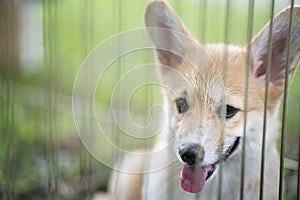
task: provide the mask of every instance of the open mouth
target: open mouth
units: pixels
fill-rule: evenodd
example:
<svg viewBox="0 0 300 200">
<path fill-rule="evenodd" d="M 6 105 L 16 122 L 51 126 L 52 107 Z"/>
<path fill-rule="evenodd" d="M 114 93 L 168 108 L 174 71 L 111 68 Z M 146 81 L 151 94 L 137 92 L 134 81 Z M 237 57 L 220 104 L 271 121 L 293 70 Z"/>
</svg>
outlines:
<svg viewBox="0 0 300 200">
<path fill-rule="evenodd" d="M 232 154 L 237 148 L 240 142 L 240 137 L 237 137 L 232 145 L 225 151 L 224 160 L 226 160 L 229 156 L 233 155 Z"/>
<path fill-rule="evenodd" d="M 216 168 L 216 166 L 220 161 L 220 160 L 212 164 L 207 165 L 203 166 L 200 166 L 184 164 L 183 167 L 181 175 L 181 185 L 184 190 L 191 193 L 196 193 L 200 192 L 203 188 L 206 180 L 208 180 L 213 174 Z M 237 137 L 233 143 L 225 152 L 223 160 L 225 161 L 237 148 L 239 144 L 240 140 L 240 137 Z"/>
<path fill-rule="evenodd" d="M 196 193 L 200 192 L 203 188 L 206 180 L 207 180 L 211 177 L 213 173 L 216 168 L 216 165 L 213 164 L 201 167 L 184 164 L 182 171 L 181 178 L 181 185 L 184 190 L 191 193 Z"/>
</svg>

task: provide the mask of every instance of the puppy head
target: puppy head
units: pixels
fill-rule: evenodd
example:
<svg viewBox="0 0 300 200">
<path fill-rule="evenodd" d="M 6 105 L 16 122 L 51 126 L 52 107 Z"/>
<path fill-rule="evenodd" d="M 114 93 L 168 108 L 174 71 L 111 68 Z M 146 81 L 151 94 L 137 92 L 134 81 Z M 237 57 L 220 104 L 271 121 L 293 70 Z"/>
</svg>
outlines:
<svg viewBox="0 0 300 200">
<path fill-rule="evenodd" d="M 268 24 L 251 42 L 250 72 L 248 79 L 246 78 L 247 64 L 247 47 L 243 48 L 221 45 L 213 45 L 201 46 L 186 28 L 181 20 L 171 7 L 163 1 L 152 1 L 146 6 L 145 17 L 145 24 L 149 35 L 155 47 L 159 64 L 159 70 L 168 111 L 171 136 L 175 138 L 174 147 L 184 164 L 181 176 L 181 185 L 186 191 L 195 193 L 201 191 L 205 182 L 213 174 L 219 163 L 234 155 L 238 157 L 241 153 L 236 150 L 241 148 L 240 139 L 243 135 L 244 125 L 246 79 L 248 81 L 248 98 L 247 113 L 249 121 L 246 128 L 247 142 L 252 142 L 261 145 L 261 137 L 265 95 L 265 86 L 268 62 L 268 35 L 270 29 Z M 284 87 L 285 65 L 289 59 L 288 72 L 288 82 L 290 82 L 299 60 L 300 38 L 299 34 L 300 30 L 300 8 L 296 7 L 294 11 L 292 27 L 290 36 L 291 40 L 290 53 L 287 58 L 286 54 L 288 37 L 289 8 L 283 11 L 274 18 L 272 33 L 272 53 L 270 57 L 270 69 L 268 101 L 268 109 L 269 119 L 274 117 L 276 108 Z M 275 146 L 275 138 L 271 143 Z"/>
</svg>

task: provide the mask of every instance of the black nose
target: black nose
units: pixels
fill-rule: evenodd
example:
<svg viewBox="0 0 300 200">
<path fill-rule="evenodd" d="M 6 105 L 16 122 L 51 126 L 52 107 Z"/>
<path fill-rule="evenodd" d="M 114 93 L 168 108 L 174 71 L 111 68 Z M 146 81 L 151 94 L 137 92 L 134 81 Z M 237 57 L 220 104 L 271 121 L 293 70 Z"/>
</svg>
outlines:
<svg viewBox="0 0 300 200">
<path fill-rule="evenodd" d="M 179 154 L 182 160 L 189 165 L 195 165 L 195 164 L 203 161 L 204 155 L 205 153 L 203 147 L 198 144 L 192 143 L 190 144 L 185 144 L 178 148 L 179 152 Z"/>
</svg>

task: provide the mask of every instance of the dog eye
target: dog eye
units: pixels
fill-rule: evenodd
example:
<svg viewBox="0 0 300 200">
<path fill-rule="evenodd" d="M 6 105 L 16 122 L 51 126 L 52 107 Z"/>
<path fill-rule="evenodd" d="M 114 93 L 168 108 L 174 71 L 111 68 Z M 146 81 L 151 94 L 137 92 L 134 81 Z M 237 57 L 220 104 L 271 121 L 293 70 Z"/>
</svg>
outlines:
<svg viewBox="0 0 300 200">
<path fill-rule="evenodd" d="M 226 119 L 232 118 L 239 110 L 239 109 L 229 105 L 227 105 L 226 108 Z"/>
<path fill-rule="evenodd" d="M 176 100 L 176 106 L 179 113 L 183 113 L 187 111 L 189 107 L 186 101 L 186 98 L 179 98 L 177 99 Z"/>
</svg>

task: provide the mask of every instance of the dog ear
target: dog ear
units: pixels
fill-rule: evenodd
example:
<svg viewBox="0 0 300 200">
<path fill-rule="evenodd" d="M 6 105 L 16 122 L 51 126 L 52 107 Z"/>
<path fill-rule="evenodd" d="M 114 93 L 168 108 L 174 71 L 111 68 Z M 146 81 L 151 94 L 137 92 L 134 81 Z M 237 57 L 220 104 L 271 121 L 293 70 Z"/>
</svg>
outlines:
<svg viewBox="0 0 300 200">
<path fill-rule="evenodd" d="M 147 29 L 147 32 L 151 39 L 154 45 L 157 52 L 159 62 L 164 65 L 174 68 L 180 64 L 186 51 L 192 43 L 191 41 L 191 35 L 185 27 L 182 21 L 173 10 L 166 2 L 162 1 L 150 1 L 146 8 L 145 13 L 145 25 Z"/>
<path fill-rule="evenodd" d="M 272 43 L 272 51 L 270 67 L 270 83 L 278 89 L 282 91 L 283 90 L 285 74 L 286 64 L 287 59 L 289 59 L 289 64 L 288 68 L 289 72 L 288 80 L 289 84 L 291 80 L 296 67 L 299 61 L 300 55 L 300 7 L 294 7 L 293 12 L 291 28 L 290 37 L 290 48 L 289 57 L 287 57 L 289 27 L 290 12 L 292 8 L 287 8 L 275 17 L 273 21 L 272 36 L 271 45 Z M 258 34 L 251 42 L 251 48 L 252 52 L 253 60 L 252 72 L 254 73 L 255 77 L 264 82 L 266 78 L 268 58 L 268 52 L 269 36 L 270 24 L 267 24 Z"/>
</svg>

